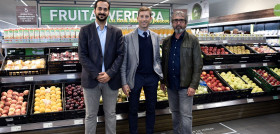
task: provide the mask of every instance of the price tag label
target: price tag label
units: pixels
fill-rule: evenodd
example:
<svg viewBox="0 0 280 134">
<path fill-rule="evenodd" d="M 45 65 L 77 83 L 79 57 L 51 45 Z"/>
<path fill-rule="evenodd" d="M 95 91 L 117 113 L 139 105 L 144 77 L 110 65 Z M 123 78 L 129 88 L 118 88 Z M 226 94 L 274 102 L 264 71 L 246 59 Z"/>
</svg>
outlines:
<svg viewBox="0 0 280 134">
<path fill-rule="evenodd" d="M 78 43 L 72 43 L 72 46 L 78 46 Z"/>
<path fill-rule="evenodd" d="M 83 119 L 77 119 L 79 120 L 74 120 L 74 125 L 78 125 L 83 124 Z"/>
<path fill-rule="evenodd" d="M 267 66 L 267 63 L 263 63 L 263 66 Z"/>
<path fill-rule="evenodd" d="M 11 132 L 20 131 L 21 131 L 21 126 L 12 126 L 11 128 Z"/>
<path fill-rule="evenodd" d="M 241 64 L 241 68 L 246 68 L 246 64 Z"/>
<path fill-rule="evenodd" d="M 33 77 L 25 77 L 25 81 L 33 81 Z"/>
<path fill-rule="evenodd" d="M 43 126 L 43 128 L 52 128 L 53 127 L 53 123 L 44 123 Z"/>
<path fill-rule="evenodd" d="M 278 96 L 273 96 L 274 101 L 275 100 L 279 99 Z"/>
<path fill-rule="evenodd" d="M 227 40 L 223 40 L 223 43 L 228 43 L 228 41 Z"/>
<path fill-rule="evenodd" d="M 278 87 L 277 89 L 279 92 L 280 88 L 280 87 Z"/>
<path fill-rule="evenodd" d="M 73 74 L 67 74 L 67 79 L 75 79 L 75 75 Z"/>
<path fill-rule="evenodd" d="M 215 69 L 221 69 L 221 66 L 215 66 Z"/>
<path fill-rule="evenodd" d="M 204 105 L 198 105 L 197 107 L 198 111 L 200 109 L 204 109 Z"/>
<path fill-rule="evenodd" d="M 247 103 L 253 103 L 255 101 L 252 99 L 247 99 Z"/>
</svg>

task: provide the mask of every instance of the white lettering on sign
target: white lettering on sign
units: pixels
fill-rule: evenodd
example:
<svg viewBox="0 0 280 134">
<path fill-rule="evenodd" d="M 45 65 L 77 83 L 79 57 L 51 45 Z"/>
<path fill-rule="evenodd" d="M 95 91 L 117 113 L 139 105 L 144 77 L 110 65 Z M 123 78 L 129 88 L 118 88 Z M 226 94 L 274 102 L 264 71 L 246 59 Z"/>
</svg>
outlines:
<svg viewBox="0 0 280 134">
<path fill-rule="evenodd" d="M 74 10 L 74 17 L 72 19 L 71 15 L 72 16 L 71 14 L 71 10 L 68 10 L 68 14 L 69 20 L 74 21 L 75 21 L 77 17 L 76 10 Z"/>
<path fill-rule="evenodd" d="M 109 18 L 112 22 L 114 19 L 115 13 L 115 9 L 112 13 L 112 15 L 110 12 Z"/>
<path fill-rule="evenodd" d="M 155 19 L 160 20 L 164 21 L 163 20 L 163 18 L 161 12 L 158 12 L 157 18 Z"/>
<path fill-rule="evenodd" d="M 132 11 L 132 18 L 135 19 L 138 17 L 138 11 Z"/>
<path fill-rule="evenodd" d="M 78 20 L 81 21 L 81 12 L 82 11 L 78 10 Z"/>
<path fill-rule="evenodd" d="M 90 16 L 90 21 L 94 19 L 96 19 L 96 17 L 93 11 L 92 10 L 91 18 Z"/>
<path fill-rule="evenodd" d="M 87 20 L 87 12 L 88 14 L 89 10 L 82 10 L 82 11 L 84 14 L 84 19 Z"/>
<path fill-rule="evenodd" d="M 59 21 L 62 21 L 62 18 L 64 18 L 64 21 L 67 21 L 66 14 L 67 16 L 67 12 L 64 10 L 59 10 Z"/>
<path fill-rule="evenodd" d="M 56 10 L 50 10 L 50 17 L 52 22 L 53 20 L 54 19 L 52 18 L 57 17 L 57 14 L 53 14 L 58 11 Z"/>
<path fill-rule="evenodd" d="M 131 12 L 129 11 L 124 11 L 124 20 L 125 20 L 129 21 L 131 16 Z"/>
<path fill-rule="evenodd" d="M 123 11 L 117 10 L 117 13 L 116 20 L 121 20 L 123 19 L 119 19 L 124 15 L 122 15 Z"/>
</svg>

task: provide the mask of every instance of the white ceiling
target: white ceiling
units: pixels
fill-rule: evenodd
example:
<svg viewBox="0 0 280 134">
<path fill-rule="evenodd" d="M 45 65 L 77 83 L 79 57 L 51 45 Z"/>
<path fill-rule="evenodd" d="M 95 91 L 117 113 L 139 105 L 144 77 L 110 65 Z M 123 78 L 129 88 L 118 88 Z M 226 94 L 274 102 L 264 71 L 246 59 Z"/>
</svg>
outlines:
<svg viewBox="0 0 280 134">
<path fill-rule="evenodd" d="M 0 30 L 11 28 L 17 28 L 19 27 L 15 26 L 17 22 L 16 21 L 16 6 L 24 6 L 24 4 L 20 1 L 22 0 L 0 0 Z M 130 5 L 135 5 L 135 7 L 140 7 L 141 3 L 146 6 L 158 3 L 164 0 L 107 0 L 112 3 L 112 7 L 116 7 L 120 6 L 124 7 L 126 5 L 130 7 L 132 6 Z M 94 0 L 65 0 L 49 1 L 40 0 L 40 2 L 45 3 L 51 2 L 52 3 L 57 3 L 61 5 L 62 6 L 90 6 Z M 166 2 L 168 4 L 161 4 L 157 7 L 163 6 L 167 7 L 171 4 L 187 5 L 188 3 L 192 3 L 201 0 L 168 0 L 170 1 Z M 29 6 L 35 6 L 37 5 L 36 0 L 24 0 L 25 3 Z M 24 25 L 20 27 L 29 28 L 38 27 L 35 25 Z M 46 4 L 39 4 L 39 6 L 52 6 L 54 5 Z M 85 4 L 83 5 L 73 5 L 74 1 L 78 4 Z M 8 22 L 13 24 L 8 24 L 1 21 L 2 20 Z M 55 26 L 56 27 L 63 27 L 61 26 Z M 42 27 L 47 27 L 45 26 L 39 26 Z M 53 26 L 51 26 L 51 27 L 55 27 Z M 11 25 L 14 24 L 15 24 L 15 25 Z"/>
</svg>

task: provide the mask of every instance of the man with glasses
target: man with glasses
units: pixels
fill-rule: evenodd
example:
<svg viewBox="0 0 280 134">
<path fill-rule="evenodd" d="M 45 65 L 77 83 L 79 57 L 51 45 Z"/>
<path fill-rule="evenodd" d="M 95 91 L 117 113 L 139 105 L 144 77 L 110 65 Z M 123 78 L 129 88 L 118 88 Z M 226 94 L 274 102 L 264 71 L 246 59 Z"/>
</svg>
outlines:
<svg viewBox="0 0 280 134">
<path fill-rule="evenodd" d="M 85 127 L 85 134 L 96 134 L 97 116 L 99 106 L 100 97 L 102 94 L 103 104 L 103 108 L 105 116 L 105 130 L 106 134 L 116 134 L 116 114 L 115 110 L 118 93 L 118 89 L 121 88 L 121 81 L 120 68 L 123 61 L 123 41 L 122 34 L 121 30 L 108 24 L 106 20 L 109 14 L 110 7 L 110 3 L 105 0 L 97 0 L 94 6 L 94 12 L 96 16 L 96 20 L 92 23 L 81 28 L 79 36 L 79 54 L 80 62 L 82 66 L 81 83 L 83 88 L 84 96 L 84 100 L 86 108 Z"/>
<path fill-rule="evenodd" d="M 139 24 L 138 28 L 124 37 L 125 52 L 123 64 L 121 68 L 122 82 L 123 88 L 122 86 L 123 91 L 129 98 L 129 128 L 130 134 L 138 134 L 138 109 L 140 93 L 143 87 L 145 93 L 146 113 L 146 134 L 152 134 L 154 130 L 155 118 L 155 107 L 157 100 L 157 90 L 159 78 L 162 78 L 162 73 L 160 60 L 159 41 L 159 36 L 155 33 L 149 30 L 149 26 L 152 19 L 151 15 L 152 13 L 150 8 L 145 7 L 141 7 L 138 12 L 137 20 Z"/>
<path fill-rule="evenodd" d="M 194 35 L 187 33 L 185 29 L 187 25 L 188 16 L 184 12 L 180 11 L 177 11 L 172 14 L 172 25 L 174 29 L 174 34 L 168 37 L 163 41 L 162 56 L 162 69 L 164 78 L 161 82 L 161 90 L 166 91 L 167 86 L 169 105 L 172 114 L 173 128 L 174 134 L 192 134 L 192 115 L 193 97 L 198 86 L 200 80 L 200 76 L 202 69 L 203 64 L 202 62 L 200 46 L 198 39 Z"/>
</svg>

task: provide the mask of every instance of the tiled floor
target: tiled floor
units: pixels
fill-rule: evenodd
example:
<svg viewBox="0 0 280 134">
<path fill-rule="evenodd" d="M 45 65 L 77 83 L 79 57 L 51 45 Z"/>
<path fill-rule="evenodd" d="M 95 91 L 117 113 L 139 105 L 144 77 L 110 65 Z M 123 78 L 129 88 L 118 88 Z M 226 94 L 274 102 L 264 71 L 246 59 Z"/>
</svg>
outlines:
<svg viewBox="0 0 280 134">
<path fill-rule="evenodd" d="M 278 114 L 273 114 L 262 116 L 241 119 L 229 121 L 218 123 L 210 124 L 199 126 L 197 126 L 193 127 L 193 134 L 280 134 L 280 113 L 276 113 Z M 165 131 L 167 132 L 163 132 L 155 133 L 156 134 L 173 134 L 173 132 L 171 131 Z"/>
</svg>

